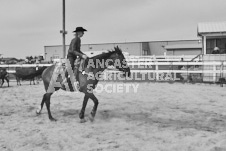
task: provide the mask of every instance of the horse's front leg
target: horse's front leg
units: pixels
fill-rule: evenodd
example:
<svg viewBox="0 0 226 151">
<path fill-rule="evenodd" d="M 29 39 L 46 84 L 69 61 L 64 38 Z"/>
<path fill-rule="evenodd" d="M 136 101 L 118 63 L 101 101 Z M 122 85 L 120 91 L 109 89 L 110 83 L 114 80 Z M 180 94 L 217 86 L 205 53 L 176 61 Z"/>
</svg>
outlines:
<svg viewBox="0 0 226 151">
<path fill-rule="evenodd" d="M 79 115 L 80 119 L 81 124 L 82 123 L 86 122 L 85 117 L 84 119 L 84 115 L 86 107 L 89 97 L 87 94 L 85 94 L 83 102 L 82 108 Z"/>
<path fill-rule="evenodd" d="M 9 88 L 9 80 L 6 76 L 5 80 L 7 81 L 8 85 Z"/>
<path fill-rule="evenodd" d="M 89 96 L 93 101 L 94 102 L 94 106 L 91 112 L 91 116 L 90 119 L 93 123 L 94 119 L 94 118 L 96 114 L 97 109 L 99 102 L 98 100 L 93 93 L 90 93 Z"/>
</svg>

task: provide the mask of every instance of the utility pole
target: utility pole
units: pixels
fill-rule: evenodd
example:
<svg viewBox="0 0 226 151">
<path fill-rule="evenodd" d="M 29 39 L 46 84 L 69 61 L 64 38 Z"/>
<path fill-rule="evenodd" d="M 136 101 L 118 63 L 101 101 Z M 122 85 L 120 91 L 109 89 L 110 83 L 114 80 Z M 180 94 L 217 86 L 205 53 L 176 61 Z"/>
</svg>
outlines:
<svg viewBox="0 0 226 151">
<path fill-rule="evenodd" d="M 67 31 L 65 31 L 65 0 L 62 0 L 63 4 L 62 7 L 63 5 L 62 10 L 63 13 L 62 14 L 63 21 L 62 19 L 63 23 L 63 29 L 59 32 L 62 33 L 62 37 L 63 47 L 63 58 L 67 57 L 66 56 L 66 49 L 65 40 L 65 36 L 67 33 Z"/>
</svg>

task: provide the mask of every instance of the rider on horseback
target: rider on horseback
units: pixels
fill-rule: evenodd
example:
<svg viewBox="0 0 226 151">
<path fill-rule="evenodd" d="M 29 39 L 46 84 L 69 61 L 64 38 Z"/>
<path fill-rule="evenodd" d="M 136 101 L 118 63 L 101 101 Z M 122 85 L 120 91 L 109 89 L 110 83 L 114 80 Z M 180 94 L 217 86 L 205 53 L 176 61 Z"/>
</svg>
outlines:
<svg viewBox="0 0 226 151">
<path fill-rule="evenodd" d="M 68 81 L 70 76 L 70 82 L 71 84 L 78 85 L 78 74 L 80 70 L 83 73 L 81 74 L 85 74 L 85 61 L 88 57 L 80 50 L 81 44 L 81 38 L 84 34 L 85 31 L 88 31 L 82 27 L 77 27 L 75 31 L 72 32 L 75 32 L 75 38 L 72 39 L 70 44 L 67 56 L 68 61 L 67 62 L 69 61 L 69 63 L 66 63 L 67 67 L 67 72 L 66 70 L 65 77 L 66 77 L 62 82 L 63 87 L 65 87 L 65 85 Z M 76 66 L 76 70 L 75 67 L 75 61 L 77 62 Z M 80 64 L 77 63 L 81 62 L 80 63 Z M 71 69 L 71 70 L 69 69 L 70 67 Z M 71 87 L 73 86 L 71 85 L 70 85 Z M 74 76 L 75 74 L 75 78 Z"/>
<path fill-rule="evenodd" d="M 84 75 L 84 65 L 85 59 L 89 58 L 87 57 L 88 56 L 83 53 L 83 51 L 82 53 L 80 49 L 81 45 L 81 38 L 84 34 L 85 31 L 88 31 L 82 27 L 77 27 L 75 31 L 72 32 L 75 32 L 75 38 L 72 39 L 70 44 L 67 56 L 67 58 L 69 61 L 72 68 L 72 70 L 74 70 L 74 66 L 75 60 L 76 60 L 78 56 L 79 57 L 83 60 L 81 60 L 81 66 L 80 64 L 81 69 L 79 69 Z M 75 72 L 77 72 L 76 70 Z"/>
</svg>

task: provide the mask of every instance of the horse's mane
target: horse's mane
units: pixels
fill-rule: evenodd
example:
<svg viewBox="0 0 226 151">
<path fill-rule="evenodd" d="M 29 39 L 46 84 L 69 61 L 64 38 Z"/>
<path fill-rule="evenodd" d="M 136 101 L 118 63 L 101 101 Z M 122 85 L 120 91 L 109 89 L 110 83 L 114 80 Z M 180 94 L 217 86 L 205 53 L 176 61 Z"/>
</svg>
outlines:
<svg viewBox="0 0 226 151">
<path fill-rule="evenodd" d="M 94 62 L 93 61 L 94 65 L 96 63 L 95 60 L 99 59 L 99 60 L 103 59 L 107 59 L 108 58 L 113 54 L 115 53 L 122 54 L 122 53 L 121 49 L 117 46 L 116 48 L 115 46 L 113 50 L 108 50 L 108 52 L 104 52 L 101 54 L 99 54 L 95 56 L 91 57 L 85 61 L 85 66 L 87 66 L 89 61 L 89 60 L 93 60 Z"/>
<path fill-rule="evenodd" d="M 107 58 L 108 57 L 114 53 L 116 52 L 112 51 L 107 51 L 109 52 L 104 52 L 95 56 L 94 56 L 89 59 L 95 59 L 93 60 L 98 59 Z"/>
<path fill-rule="evenodd" d="M 108 52 L 104 52 L 101 54 L 99 54 L 90 58 L 91 59 L 95 59 L 93 60 L 98 59 L 103 59 L 108 57 L 114 53 L 118 52 L 121 53 L 122 53 L 121 49 L 117 46 L 116 48 L 115 46 L 113 50 L 108 50 Z"/>
</svg>

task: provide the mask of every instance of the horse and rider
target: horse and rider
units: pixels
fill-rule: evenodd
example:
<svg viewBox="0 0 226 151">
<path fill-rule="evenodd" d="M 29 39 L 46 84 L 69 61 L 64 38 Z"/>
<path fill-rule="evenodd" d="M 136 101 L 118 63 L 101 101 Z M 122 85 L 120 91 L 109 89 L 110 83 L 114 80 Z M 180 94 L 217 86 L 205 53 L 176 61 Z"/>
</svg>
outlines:
<svg viewBox="0 0 226 151">
<path fill-rule="evenodd" d="M 50 110 L 50 102 L 51 96 L 54 92 L 60 90 L 58 89 L 66 90 L 65 84 L 68 84 L 69 90 L 73 92 L 77 90 L 85 94 L 82 107 L 79 115 L 81 122 L 85 122 L 84 113 L 89 98 L 95 103 L 91 112 L 90 120 L 93 121 L 96 113 L 99 102 L 95 95 L 94 96 L 93 91 L 96 87 L 99 81 L 98 75 L 104 71 L 109 66 L 113 66 L 118 70 L 123 72 L 123 76 L 128 77 L 130 76 L 130 69 L 128 66 L 124 56 L 121 50 L 118 46 L 114 48 L 114 50 L 103 53 L 90 58 L 87 57 L 81 50 L 81 38 L 87 30 L 82 27 L 77 27 L 75 31 L 75 38 L 71 41 L 67 56 L 66 67 L 66 71 L 64 67 L 60 67 L 59 73 L 56 75 L 56 69 L 60 66 L 55 64 L 45 69 L 42 74 L 43 83 L 46 91 L 41 102 L 40 108 L 35 113 L 40 114 L 44 104 L 46 104 L 49 118 L 52 122 L 57 120 L 53 117 Z M 77 68 L 74 64 L 78 56 L 81 58 L 81 63 Z M 77 88 L 75 84 L 77 82 L 78 86 Z M 92 61 L 92 65 L 88 64 Z M 97 63 L 99 62 L 103 62 L 103 64 Z"/>
</svg>

